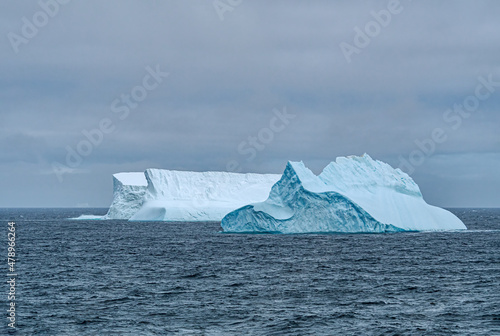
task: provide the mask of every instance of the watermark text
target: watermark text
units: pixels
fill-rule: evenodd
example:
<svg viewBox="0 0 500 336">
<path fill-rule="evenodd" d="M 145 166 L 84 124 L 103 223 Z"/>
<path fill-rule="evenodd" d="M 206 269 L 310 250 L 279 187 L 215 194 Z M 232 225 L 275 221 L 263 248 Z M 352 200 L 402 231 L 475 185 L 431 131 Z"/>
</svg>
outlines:
<svg viewBox="0 0 500 336">
<path fill-rule="evenodd" d="M 8 288 L 7 297 L 8 307 L 7 311 L 8 327 L 16 329 L 16 281 L 17 277 L 16 268 L 16 223 L 13 221 L 8 221 L 8 233 L 7 235 L 8 245 L 7 261 L 8 267 L 7 279 Z"/>
</svg>

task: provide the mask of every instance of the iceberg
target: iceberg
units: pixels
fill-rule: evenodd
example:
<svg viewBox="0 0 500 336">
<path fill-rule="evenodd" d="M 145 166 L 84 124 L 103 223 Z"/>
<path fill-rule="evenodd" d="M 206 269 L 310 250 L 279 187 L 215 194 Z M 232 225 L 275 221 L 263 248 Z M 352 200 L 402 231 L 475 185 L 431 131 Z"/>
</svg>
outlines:
<svg viewBox="0 0 500 336">
<path fill-rule="evenodd" d="M 281 175 L 277 174 L 245 174 L 222 172 L 196 172 L 155 169 L 147 169 L 144 173 L 138 172 L 117 173 L 113 175 L 113 200 L 106 215 L 102 216 L 86 215 L 69 219 L 76 220 L 110 220 L 114 219 L 136 221 L 220 221 L 228 213 L 249 203 L 264 201 L 268 196 L 272 186 L 280 179 Z"/>
<path fill-rule="evenodd" d="M 113 175 L 113 200 L 107 214 L 102 219 L 128 219 L 134 215 L 139 210 L 143 203 L 143 199 L 147 188 L 147 182 L 144 173 L 131 172 L 127 173 L 118 173 Z"/>
<path fill-rule="evenodd" d="M 394 169 L 389 165 L 380 161 L 373 160 L 368 154 L 361 156 L 340 157 L 326 167 L 318 177 L 301 162 L 288 162 L 282 177 L 272 188 L 266 201 L 249 204 L 231 212 L 222 219 L 221 224 L 224 232 L 243 233 L 258 232 L 281 233 L 374 233 L 408 231 L 461 230 L 467 229 L 463 222 L 449 211 L 430 205 L 425 202 L 418 186 L 411 177 L 399 169 Z"/>
<path fill-rule="evenodd" d="M 277 174 L 246 174 L 223 172 L 196 172 L 155 169 L 147 169 L 144 174 L 147 186 L 141 206 L 130 218 L 131 221 L 220 221 L 228 213 L 249 203 L 264 201 L 268 196 L 272 186 L 280 179 L 281 175 Z"/>
</svg>

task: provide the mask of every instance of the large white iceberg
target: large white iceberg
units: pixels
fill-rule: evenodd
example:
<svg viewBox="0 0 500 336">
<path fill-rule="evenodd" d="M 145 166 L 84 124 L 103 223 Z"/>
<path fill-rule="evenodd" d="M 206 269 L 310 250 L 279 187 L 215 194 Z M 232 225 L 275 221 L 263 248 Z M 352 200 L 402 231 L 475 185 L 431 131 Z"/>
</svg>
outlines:
<svg viewBox="0 0 500 336">
<path fill-rule="evenodd" d="M 140 208 L 130 217 L 130 221 L 219 221 L 229 212 L 249 203 L 263 201 L 267 198 L 272 186 L 280 179 L 281 175 L 275 174 L 244 174 L 224 172 L 195 172 L 152 169 L 147 169 L 144 174 L 148 185 Z"/>
<path fill-rule="evenodd" d="M 105 216 L 83 215 L 72 220 L 108 220 L 115 219 L 137 221 L 219 221 L 228 213 L 248 203 L 264 201 L 269 194 L 272 186 L 280 179 L 281 175 L 277 174 L 245 174 L 222 172 L 197 172 L 149 169 L 144 172 L 118 173 L 113 175 L 113 202 Z"/>
<path fill-rule="evenodd" d="M 287 233 L 315 233 L 326 232 L 345 233 L 415 231 L 448 230 L 466 229 L 462 221 L 449 211 L 427 204 L 424 200 L 419 188 L 410 176 L 398 169 L 394 169 L 386 163 L 374 160 L 366 154 L 360 157 L 340 157 L 328 165 L 318 177 L 300 162 L 289 162 L 281 178 L 273 187 L 266 201 L 247 205 L 230 213 L 223 218 L 221 224 L 224 232 L 264 232 Z"/>
</svg>

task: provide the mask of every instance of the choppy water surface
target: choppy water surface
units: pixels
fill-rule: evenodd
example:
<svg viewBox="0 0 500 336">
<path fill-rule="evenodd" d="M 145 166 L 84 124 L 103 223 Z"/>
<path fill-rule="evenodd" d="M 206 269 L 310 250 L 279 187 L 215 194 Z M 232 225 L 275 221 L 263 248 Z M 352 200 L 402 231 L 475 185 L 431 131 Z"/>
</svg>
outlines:
<svg viewBox="0 0 500 336">
<path fill-rule="evenodd" d="M 500 209 L 453 209 L 471 230 L 463 232 L 333 235 L 241 235 L 220 233 L 220 223 L 131 223 L 123 221 L 74 221 L 64 219 L 86 213 L 99 213 L 96 209 L 79 210 L 33 209 L 2 209 L 0 215 L 6 238 L 7 220 L 13 215 L 17 222 L 18 270 L 17 306 L 19 334 L 28 335 L 355 335 L 500 335 Z M 6 295 L 2 295 L 0 304 L 7 309 Z M 2 271 L 6 278 L 7 270 L 3 262 Z M 5 238 L 2 249 L 7 254 Z M 7 331 L 5 319 L 1 330 Z"/>
</svg>

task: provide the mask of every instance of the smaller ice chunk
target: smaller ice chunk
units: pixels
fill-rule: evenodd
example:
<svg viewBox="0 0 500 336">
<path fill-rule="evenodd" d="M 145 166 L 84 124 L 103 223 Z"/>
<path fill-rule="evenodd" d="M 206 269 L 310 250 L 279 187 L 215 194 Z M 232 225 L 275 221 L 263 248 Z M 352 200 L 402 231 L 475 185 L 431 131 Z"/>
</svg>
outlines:
<svg viewBox="0 0 500 336">
<path fill-rule="evenodd" d="M 101 220 L 105 219 L 105 216 L 93 215 L 80 215 L 79 217 L 71 218 L 68 219 L 72 220 Z"/>
</svg>

